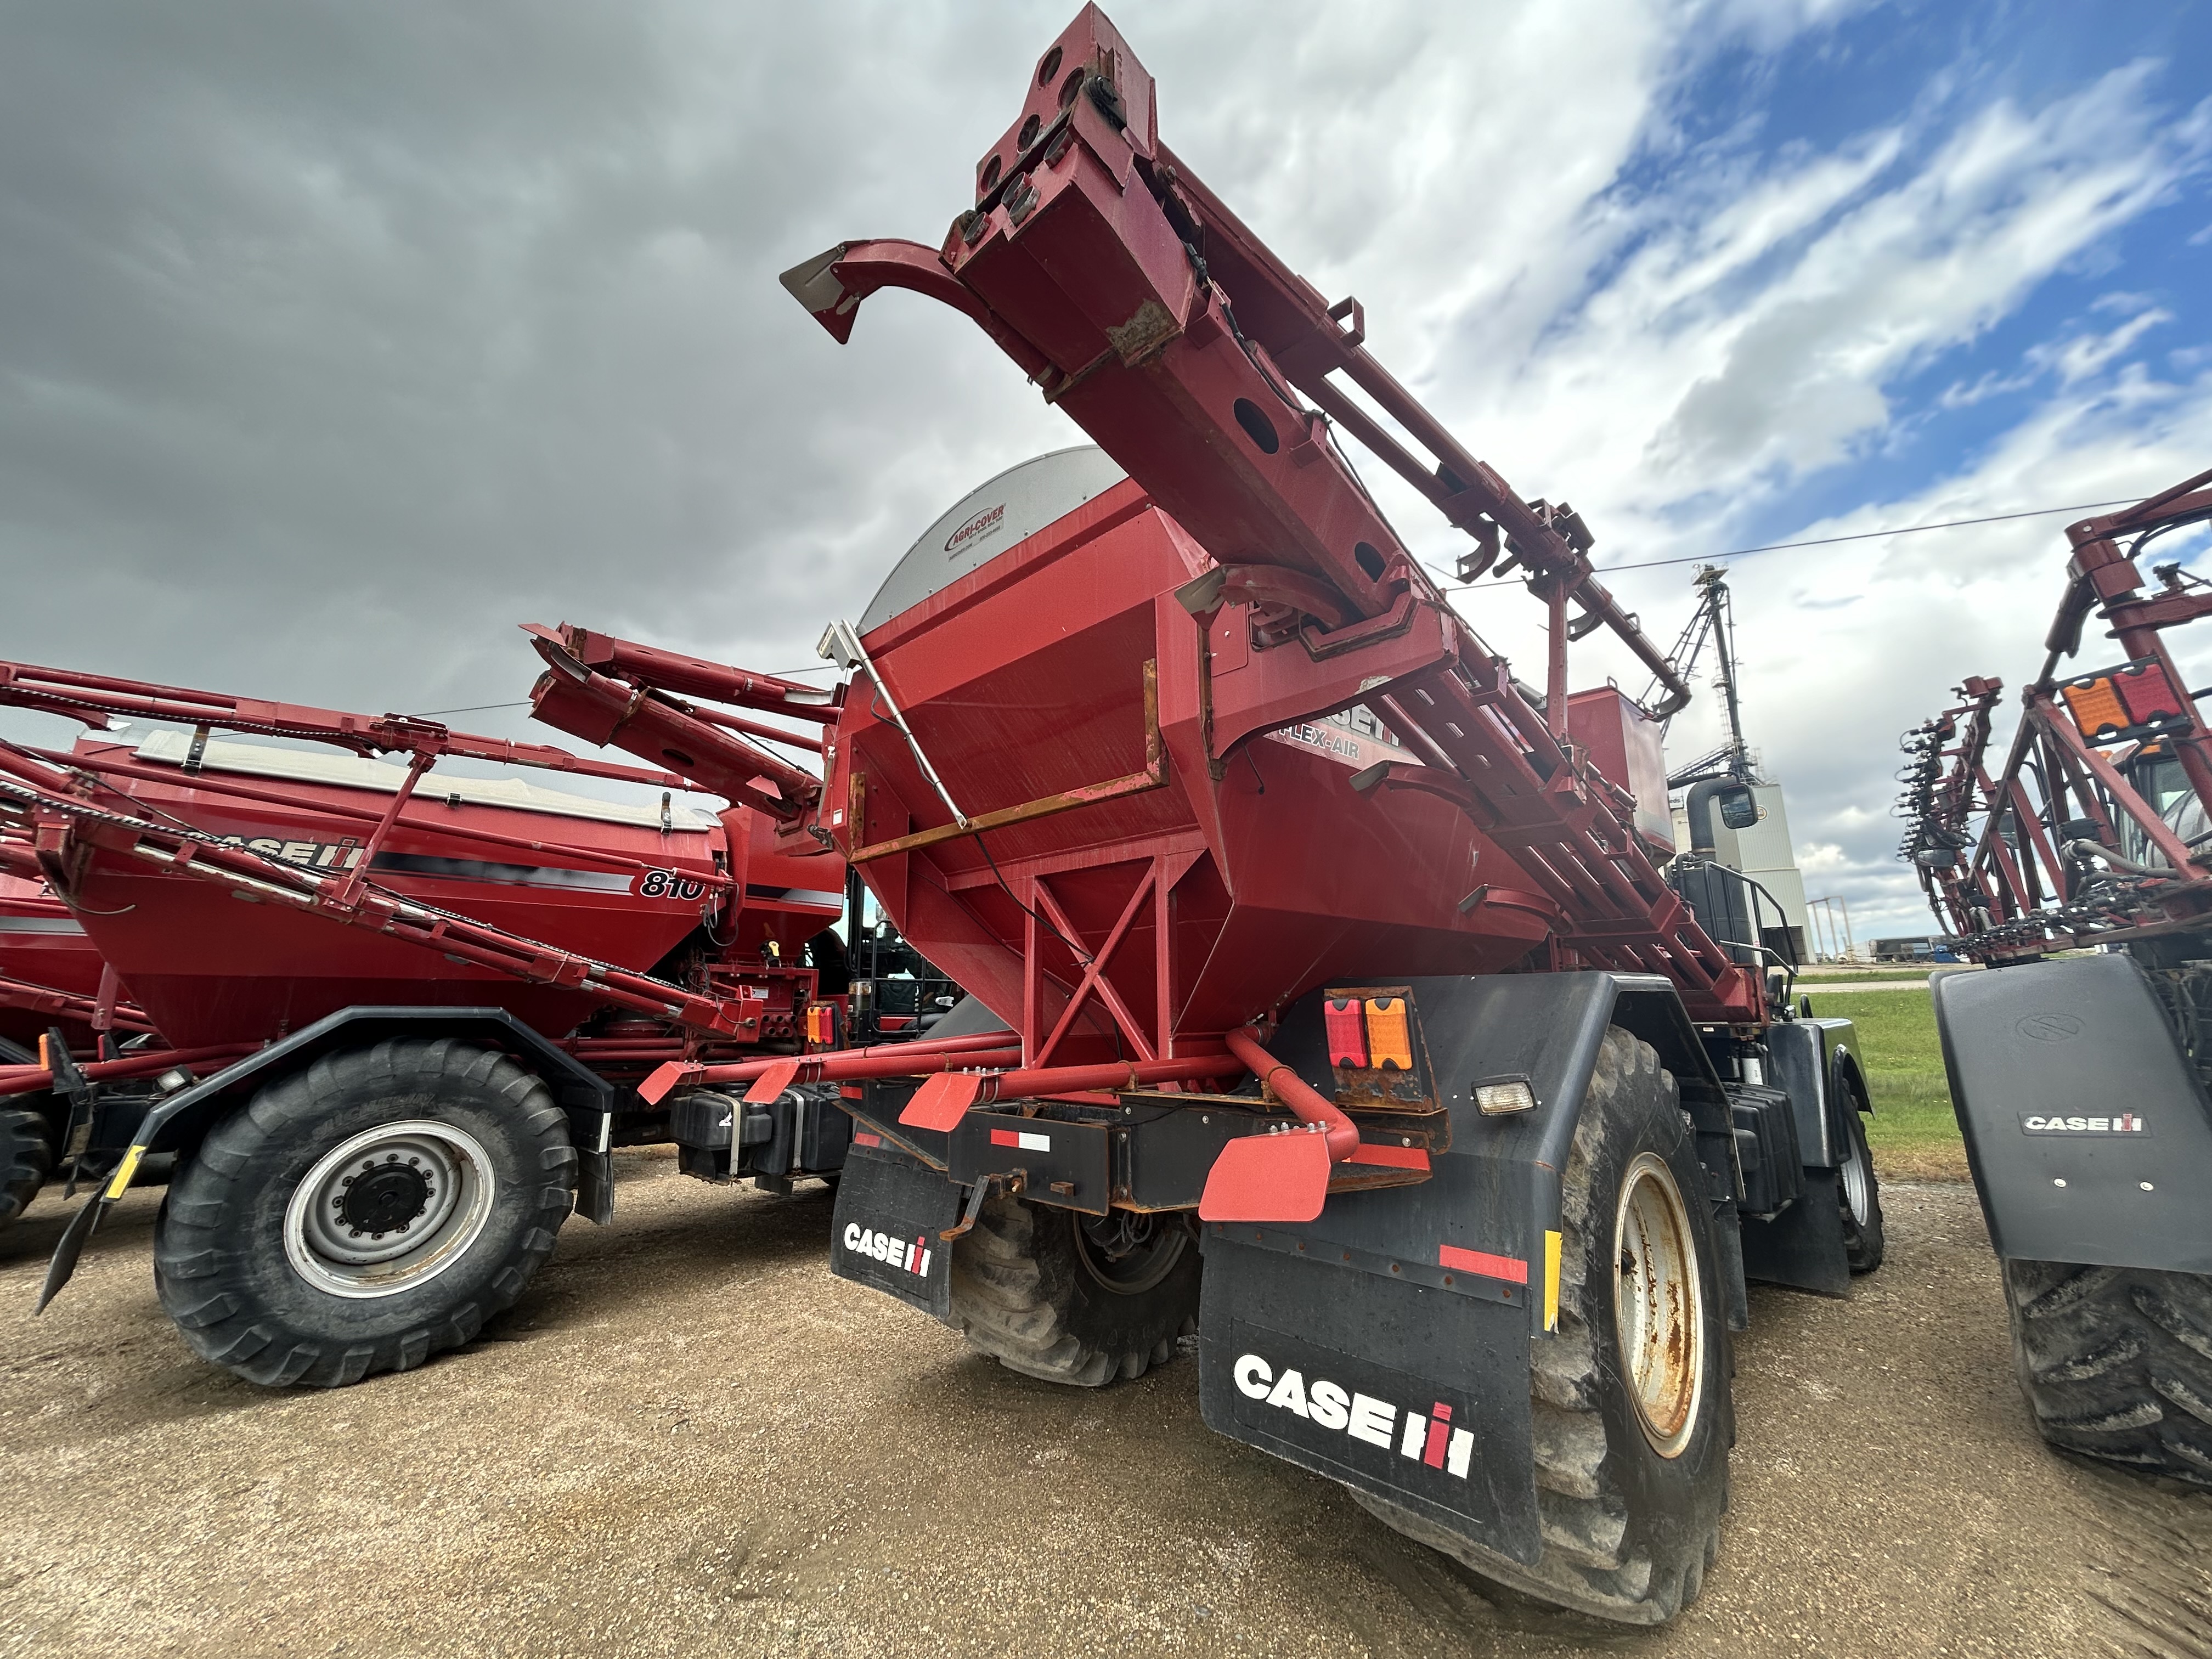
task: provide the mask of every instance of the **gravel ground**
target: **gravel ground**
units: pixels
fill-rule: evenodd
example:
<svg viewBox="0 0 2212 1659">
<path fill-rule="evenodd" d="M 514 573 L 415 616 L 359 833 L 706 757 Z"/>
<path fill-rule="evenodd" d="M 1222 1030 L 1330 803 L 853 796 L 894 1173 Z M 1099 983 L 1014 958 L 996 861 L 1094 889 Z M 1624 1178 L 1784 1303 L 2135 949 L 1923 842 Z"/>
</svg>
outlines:
<svg viewBox="0 0 2212 1659">
<path fill-rule="evenodd" d="M 1522 1601 L 1379 1528 L 1337 1487 L 1206 1432 L 1189 1360 L 1097 1394 L 1029 1382 L 973 1355 L 939 1326 L 826 1273 L 827 1201 L 709 1188 L 679 1176 L 665 1157 L 625 1153 L 617 1226 L 570 1225 L 550 1265 L 494 1336 L 418 1370 L 326 1394 L 264 1392 L 191 1359 L 157 1310 L 147 1258 L 158 1194 L 133 1194 L 102 1232 L 64 1298 L 34 1322 L 28 1304 L 64 1211 L 44 1200 L 0 1244 L 0 1452 L 11 1503 L 0 1522 L 0 1654 L 457 1656 L 1069 1653 L 1853 1656 L 2212 1654 L 2212 1501 L 2062 1461 L 2036 1440 L 2012 1382 L 1997 1278 L 1970 1189 L 1933 1186 L 1889 1190 L 1890 1265 L 1844 1303 L 1754 1291 L 1753 1329 L 1739 1344 L 1740 1441 L 1722 1559 L 1698 1604 L 1666 1631 L 1625 1632 Z"/>
</svg>

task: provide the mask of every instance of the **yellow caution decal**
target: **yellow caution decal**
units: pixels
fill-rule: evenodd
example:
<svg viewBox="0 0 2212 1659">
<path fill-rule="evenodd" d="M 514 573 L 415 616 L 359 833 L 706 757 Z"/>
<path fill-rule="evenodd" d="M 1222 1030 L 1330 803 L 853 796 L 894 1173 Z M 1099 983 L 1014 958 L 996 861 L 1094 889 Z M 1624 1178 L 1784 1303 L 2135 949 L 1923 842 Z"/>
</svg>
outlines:
<svg viewBox="0 0 2212 1659">
<path fill-rule="evenodd" d="M 143 1153 L 148 1150 L 145 1145 L 133 1145 L 125 1155 L 104 1191 L 103 1197 L 108 1200 L 118 1200 L 131 1185 Z"/>
<path fill-rule="evenodd" d="M 1544 1328 L 1547 1332 L 1556 1332 L 1559 1322 L 1559 1297 L 1561 1265 L 1562 1234 L 1556 1231 L 1547 1231 L 1545 1234 L 1544 1297 Z"/>
</svg>

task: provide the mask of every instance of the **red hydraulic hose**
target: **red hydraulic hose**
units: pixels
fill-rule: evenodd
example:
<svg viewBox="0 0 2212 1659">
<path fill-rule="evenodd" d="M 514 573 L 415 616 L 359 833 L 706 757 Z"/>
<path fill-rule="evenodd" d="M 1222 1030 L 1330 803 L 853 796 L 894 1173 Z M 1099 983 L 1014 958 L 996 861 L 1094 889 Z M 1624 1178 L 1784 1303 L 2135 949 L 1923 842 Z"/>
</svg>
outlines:
<svg viewBox="0 0 2212 1659">
<path fill-rule="evenodd" d="M 1351 1119 L 1260 1045 L 1256 1028 L 1247 1026 L 1225 1034 L 1225 1045 L 1303 1123 L 1324 1125 L 1330 1161 L 1346 1161 L 1360 1144 L 1359 1130 Z"/>
</svg>

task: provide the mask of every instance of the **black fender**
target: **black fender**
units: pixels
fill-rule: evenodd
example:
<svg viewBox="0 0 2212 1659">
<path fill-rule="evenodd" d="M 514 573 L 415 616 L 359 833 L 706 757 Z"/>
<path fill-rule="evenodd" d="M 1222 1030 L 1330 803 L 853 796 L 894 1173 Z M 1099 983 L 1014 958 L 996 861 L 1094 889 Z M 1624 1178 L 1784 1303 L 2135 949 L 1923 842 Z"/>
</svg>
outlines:
<svg viewBox="0 0 2212 1659">
<path fill-rule="evenodd" d="M 1451 1115 L 1449 1148 L 1434 1156 L 1431 1179 L 1416 1186 L 1334 1194 L 1315 1222 L 1300 1224 L 1206 1224 L 1200 1338 L 1201 1411 L 1209 1426 L 1245 1443 L 1401 1504 L 1425 1502 L 1420 1493 L 1358 1474 L 1319 1438 L 1245 1411 L 1233 1370 L 1248 1353 L 1263 1354 L 1390 1401 L 1476 1402 L 1481 1426 L 1472 1482 L 1434 1480 L 1408 1464 L 1406 1480 L 1455 1492 L 1450 1509 L 1422 1510 L 1486 1547 L 1527 1562 L 1540 1550 L 1528 1386 L 1533 1346 L 1557 1327 L 1562 1176 L 1607 1028 L 1619 1024 L 1656 1048 L 1692 1119 L 1718 1237 L 1734 1242 L 1737 1173 L 1730 1109 L 1712 1063 L 1670 982 L 1656 976 L 1574 971 L 1557 974 L 1405 978 L 1437 1097 Z M 1269 1043 L 1270 1051 L 1316 1089 L 1333 1091 L 1321 993 L 1291 1006 Z M 1477 1085 L 1525 1081 L 1536 1102 L 1534 1109 L 1486 1117 L 1474 1103 Z M 1741 1261 L 1722 1249 L 1723 1301 L 1741 1298 Z"/>
<path fill-rule="evenodd" d="M 68 1281 L 85 1243 L 107 1207 L 123 1196 L 149 1155 L 167 1152 L 188 1158 L 212 1126 L 267 1083 L 297 1071 L 326 1054 L 400 1036 L 465 1037 L 498 1048 L 544 1080 L 569 1118 L 571 1137 L 580 1160 L 575 1213 L 604 1225 L 613 1215 L 611 1146 L 616 1087 L 506 1010 L 498 1007 L 356 1006 L 339 1010 L 167 1096 L 145 1114 L 129 1148 L 99 1194 L 79 1209 L 57 1245 L 37 1305 L 42 1310 Z"/>
<path fill-rule="evenodd" d="M 1871 1088 L 1863 1066 L 1854 1048 L 1839 1045 L 1832 1058 L 1829 1077 L 1828 1117 L 1833 1147 L 1839 1149 L 1845 1144 L 1841 1139 L 1846 1129 L 1845 1114 L 1856 1112 L 1870 1116 L 1875 1113 Z M 1840 1157 L 1840 1150 L 1832 1155 Z"/>
<path fill-rule="evenodd" d="M 1994 1247 L 2007 1258 L 2203 1273 L 2212 1270 L 2212 1105 L 2146 970 L 2131 956 L 2111 952 L 1938 976 L 1932 994 L 1954 1105 Z"/>
<path fill-rule="evenodd" d="M 1771 1064 L 1769 1080 L 1789 1091 L 1791 1097 L 1802 1164 L 1808 1169 L 1833 1169 L 1842 1162 L 1846 1112 L 1871 1109 L 1871 1097 L 1858 1055 L 1855 1023 L 1847 1018 L 1823 1017 L 1778 1021 L 1765 1034 Z"/>
</svg>

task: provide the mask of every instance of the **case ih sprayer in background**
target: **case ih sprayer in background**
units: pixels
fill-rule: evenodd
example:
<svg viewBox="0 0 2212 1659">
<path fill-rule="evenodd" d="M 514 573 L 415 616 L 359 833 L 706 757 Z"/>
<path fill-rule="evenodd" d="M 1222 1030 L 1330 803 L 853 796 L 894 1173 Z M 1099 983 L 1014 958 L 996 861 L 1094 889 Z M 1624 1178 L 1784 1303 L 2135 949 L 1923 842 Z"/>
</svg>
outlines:
<svg viewBox="0 0 2212 1659">
<path fill-rule="evenodd" d="M 261 1383 L 344 1384 L 464 1342 L 518 1296 L 573 1208 L 601 1223 L 611 1218 L 611 1146 L 678 1139 L 691 1172 L 777 1186 L 841 1167 L 849 1122 L 824 1099 L 799 1091 L 750 1107 L 710 1091 L 682 1091 L 647 1109 L 631 1085 L 663 1061 L 796 1052 L 829 1030 L 799 949 L 841 912 L 844 866 L 815 839 L 749 805 L 711 816 L 671 805 L 670 791 L 702 789 L 735 799 L 762 774 L 806 775 L 753 742 L 757 722 L 699 723 L 680 773 L 609 764 L 399 716 L 371 717 L 0 663 L 0 702 L 74 717 L 94 729 L 65 751 L 0 744 L 0 866 L 46 882 L 162 1038 L 80 1058 L 58 1029 L 36 1062 L 0 1068 L 0 1095 L 69 1102 L 61 1157 L 114 1172 L 62 1237 L 40 1304 L 60 1288 L 102 1209 L 164 1157 L 176 1164 L 155 1239 L 161 1300 L 197 1353 Z M 653 787 L 659 804 L 623 805 L 523 783 L 432 771 L 447 756 Z M 815 693 L 812 729 L 770 734 L 820 758 L 820 723 L 836 713 Z"/>
<path fill-rule="evenodd" d="M 1358 304 L 1328 305 L 1261 246 L 1158 140 L 1151 77 L 1095 7 L 1048 48 L 942 247 L 850 243 L 786 276 L 787 285 L 839 340 L 875 289 L 912 287 L 969 315 L 1099 444 L 1020 466 L 959 505 L 901 562 L 857 626 L 835 623 L 824 650 L 848 669 L 822 790 L 788 799 L 855 865 L 904 938 L 975 997 L 900 1052 L 664 1067 L 643 1091 L 750 1081 L 753 1099 L 811 1079 L 838 1083 L 857 1123 L 831 1241 L 834 1269 L 945 1319 L 1018 1371 L 1084 1385 L 1139 1375 L 1195 1328 L 1206 1420 L 1223 1432 L 1344 1483 L 1385 1522 L 1547 1600 L 1630 1623 L 1663 1620 L 1695 1595 L 1717 1547 L 1732 1431 L 1728 1332 L 1746 1320 L 1747 1276 L 1840 1292 L 1879 1243 L 1840 1194 L 1865 1098 L 1846 1022 L 1790 1019 L 1785 985 L 1735 894 L 1703 924 L 1656 866 L 1669 842 L 1663 768 L 1650 715 L 1611 687 L 1569 696 L 1566 641 L 1603 626 L 1656 670 L 1664 660 L 1590 575 L 1589 532 L 1566 506 L 1526 501 L 1457 444 L 1364 349 Z M 1552 611 L 1545 693 L 1527 692 L 1437 592 L 1336 450 L 1338 428 L 1361 440 L 1475 540 L 1462 574 L 1516 568 Z M 561 682 L 609 711 L 649 705 L 659 676 L 644 649 L 570 629 L 542 639 Z M 1417 459 L 1329 377 L 1340 372 L 1435 456 Z M 539 711 L 580 736 L 599 730 L 574 708 Z M 616 734 L 636 755 L 661 760 L 644 733 Z"/>
<path fill-rule="evenodd" d="M 2001 681 L 1967 678 L 1957 705 L 1907 736 L 1905 846 L 1957 954 L 1999 971 L 1940 976 L 1933 997 L 1956 1112 L 2008 1292 L 2017 1373 L 2044 1437 L 2065 1449 L 2212 1487 L 2212 736 L 2161 633 L 2212 614 L 2212 585 L 2164 563 L 2148 590 L 2137 561 L 2157 538 L 2212 518 L 2212 472 L 2205 472 L 2124 512 L 2069 526 L 2069 584 L 2009 749 L 1994 777 L 1987 766 Z M 2094 650 L 2110 665 L 2063 673 L 2093 615 L 2118 645 Z"/>
</svg>

